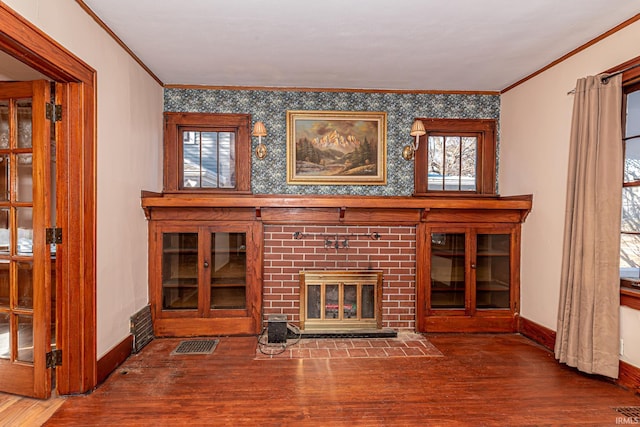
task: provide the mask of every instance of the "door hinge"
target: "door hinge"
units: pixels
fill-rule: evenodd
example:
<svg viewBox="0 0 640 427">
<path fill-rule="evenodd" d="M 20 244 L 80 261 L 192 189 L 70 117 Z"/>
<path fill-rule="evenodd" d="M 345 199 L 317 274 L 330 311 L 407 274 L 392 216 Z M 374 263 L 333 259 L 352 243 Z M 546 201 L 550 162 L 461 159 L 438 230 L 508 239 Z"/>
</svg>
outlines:
<svg viewBox="0 0 640 427">
<path fill-rule="evenodd" d="M 53 350 L 47 353 L 46 354 L 46 368 L 52 368 L 56 366 L 61 366 L 62 364 L 62 350 Z"/>
<path fill-rule="evenodd" d="M 62 239 L 62 229 L 60 228 L 47 228 L 46 231 L 46 244 L 62 244 L 63 240 Z"/>
<path fill-rule="evenodd" d="M 60 105 L 55 105 L 50 103 L 46 103 L 46 119 L 49 120 L 56 122 L 57 121 L 61 121 L 62 119 L 62 106 Z"/>
</svg>

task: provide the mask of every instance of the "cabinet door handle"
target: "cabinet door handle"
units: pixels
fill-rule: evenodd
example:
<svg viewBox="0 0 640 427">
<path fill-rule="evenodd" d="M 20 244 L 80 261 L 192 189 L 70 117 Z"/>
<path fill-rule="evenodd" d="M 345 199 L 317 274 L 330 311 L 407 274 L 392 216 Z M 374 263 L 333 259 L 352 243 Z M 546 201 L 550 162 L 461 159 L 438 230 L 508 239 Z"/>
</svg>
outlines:
<svg viewBox="0 0 640 427">
<path fill-rule="evenodd" d="M 208 268 L 209 267 L 209 263 L 210 262 L 206 261 L 204 263 L 204 268 Z"/>
<path fill-rule="evenodd" d="M 474 269 L 476 269 L 477 265 L 476 267 L 476 264 L 471 264 L 471 268 Z"/>
</svg>

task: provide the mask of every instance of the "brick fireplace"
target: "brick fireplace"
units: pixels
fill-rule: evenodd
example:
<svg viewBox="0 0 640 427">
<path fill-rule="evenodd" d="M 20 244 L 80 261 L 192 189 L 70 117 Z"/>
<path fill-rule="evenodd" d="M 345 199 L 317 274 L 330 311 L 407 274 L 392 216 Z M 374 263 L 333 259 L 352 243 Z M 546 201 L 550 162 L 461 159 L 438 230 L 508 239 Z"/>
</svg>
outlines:
<svg viewBox="0 0 640 427">
<path fill-rule="evenodd" d="M 300 271 L 311 270 L 381 270 L 383 274 L 381 319 L 383 328 L 390 328 L 398 330 L 414 330 L 416 325 L 415 305 L 416 241 L 416 230 L 414 226 L 312 226 L 308 225 L 264 225 L 264 257 L 263 306 L 264 320 L 271 314 L 285 314 L 289 322 L 300 325 Z"/>
</svg>

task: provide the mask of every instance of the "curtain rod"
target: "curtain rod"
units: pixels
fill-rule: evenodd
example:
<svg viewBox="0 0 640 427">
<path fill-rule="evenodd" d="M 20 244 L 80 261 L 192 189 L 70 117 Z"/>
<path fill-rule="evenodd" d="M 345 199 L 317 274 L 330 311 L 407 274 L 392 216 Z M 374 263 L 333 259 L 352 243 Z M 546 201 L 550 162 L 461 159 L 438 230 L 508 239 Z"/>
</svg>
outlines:
<svg viewBox="0 0 640 427">
<path fill-rule="evenodd" d="M 610 78 L 628 71 L 636 68 L 640 67 L 640 63 L 636 63 L 636 64 L 630 66 L 603 76 L 601 80 L 605 84 Z M 575 92 L 575 88 L 568 92 L 567 91 L 567 95 L 574 94 Z"/>
</svg>

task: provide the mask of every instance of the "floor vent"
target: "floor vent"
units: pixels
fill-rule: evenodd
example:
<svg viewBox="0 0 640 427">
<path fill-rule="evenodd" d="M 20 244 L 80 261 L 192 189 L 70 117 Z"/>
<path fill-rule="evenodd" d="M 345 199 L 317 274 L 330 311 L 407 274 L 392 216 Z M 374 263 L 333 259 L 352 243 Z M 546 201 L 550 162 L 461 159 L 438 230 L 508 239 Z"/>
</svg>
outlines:
<svg viewBox="0 0 640 427">
<path fill-rule="evenodd" d="M 180 342 L 178 346 L 174 349 L 171 355 L 194 354 L 201 354 L 199 355 L 211 354 L 215 349 L 218 343 L 218 340 L 190 340 Z"/>
<path fill-rule="evenodd" d="M 640 406 L 628 406 L 624 407 L 618 407 L 614 408 L 615 410 L 616 411 L 626 417 L 632 418 L 636 418 L 640 419 Z"/>
<path fill-rule="evenodd" d="M 133 347 L 132 351 L 134 354 L 139 353 L 141 349 L 154 339 L 153 325 L 152 320 L 150 305 L 144 307 L 130 318 L 130 331 L 133 337 Z"/>
</svg>

